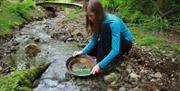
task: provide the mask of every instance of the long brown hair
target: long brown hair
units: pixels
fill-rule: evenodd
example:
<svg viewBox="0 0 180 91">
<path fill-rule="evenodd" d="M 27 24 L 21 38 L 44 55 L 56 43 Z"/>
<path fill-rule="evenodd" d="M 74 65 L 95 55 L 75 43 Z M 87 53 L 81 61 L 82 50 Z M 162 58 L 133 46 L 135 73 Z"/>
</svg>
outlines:
<svg viewBox="0 0 180 91">
<path fill-rule="evenodd" d="M 86 12 L 88 7 L 89 8 L 91 12 L 92 11 L 95 15 L 95 22 L 94 23 L 92 22 L 88 19 L 88 15 L 86 15 L 86 29 L 89 35 L 90 34 L 93 32 L 98 33 L 98 32 L 101 28 L 103 21 L 105 17 L 105 14 L 103 8 L 101 4 L 98 0 L 90 0 L 87 6 L 87 7 L 85 7 Z"/>
</svg>

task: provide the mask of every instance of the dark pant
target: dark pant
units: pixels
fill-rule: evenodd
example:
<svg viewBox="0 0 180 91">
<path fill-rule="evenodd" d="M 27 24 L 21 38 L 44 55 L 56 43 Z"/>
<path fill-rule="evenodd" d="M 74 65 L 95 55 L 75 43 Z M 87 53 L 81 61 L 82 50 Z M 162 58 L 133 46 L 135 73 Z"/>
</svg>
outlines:
<svg viewBox="0 0 180 91">
<path fill-rule="evenodd" d="M 90 50 L 87 54 L 91 56 L 95 56 L 97 58 L 97 62 L 99 62 L 108 55 L 112 48 L 111 47 L 112 41 L 111 43 L 112 39 L 112 36 L 111 31 L 109 25 L 106 25 L 102 30 L 99 36 L 99 38 L 100 38 L 98 42 L 95 46 L 95 47 Z M 122 34 L 121 33 L 121 37 L 120 40 L 121 38 L 120 48 L 120 52 L 114 59 L 118 57 L 122 57 L 121 56 L 129 51 L 130 51 L 130 50 L 132 47 L 132 42 L 129 41 L 124 38 Z"/>
</svg>

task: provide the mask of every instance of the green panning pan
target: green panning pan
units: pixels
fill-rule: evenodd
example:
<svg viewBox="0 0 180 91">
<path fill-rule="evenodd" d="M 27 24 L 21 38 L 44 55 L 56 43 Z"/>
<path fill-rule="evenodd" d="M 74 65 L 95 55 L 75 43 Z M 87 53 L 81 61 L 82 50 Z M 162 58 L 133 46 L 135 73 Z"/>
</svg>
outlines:
<svg viewBox="0 0 180 91">
<path fill-rule="evenodd" d="M 91 75 L 91 71 L 92 69 L 96 64 L 96 62 L 94 58 L 90 56 L 86 55 L 79 55 L 77 56 L 68 58 L 68 60 L 66 62 L 66 67 L 69 73 L 75 76 L 90 76 Z"/>
</svg>

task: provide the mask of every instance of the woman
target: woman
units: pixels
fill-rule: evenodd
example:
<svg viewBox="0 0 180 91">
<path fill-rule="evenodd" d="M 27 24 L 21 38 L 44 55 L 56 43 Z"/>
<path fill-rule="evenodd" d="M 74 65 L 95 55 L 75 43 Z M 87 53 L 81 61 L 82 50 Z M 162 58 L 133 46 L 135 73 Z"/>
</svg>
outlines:
<svg viewBox="0 0 180 91">
<path fill-rule="evenodd" d="M 115 58 L 122 55 L 130 50 L 132 46 L 132 39 L 133 41 L 132 35 L 126 26 L 121 19 L 114 15 L 107 13 L 105 13 L 102 7 L 102 6 L 98 0 L 90 0 L 88 6 L 87 4 L 86 13 L 86 29 L 89 30 L 90 30 L 91 36 L 91 38 L 89 42 L 85 47 L 83 50 L 77 51 L 74 52 L 73 56 L 84 54 L 89 54 L 87 55 L 95 56 L 97 59 L 98 64 L 94 66 L 91 72 L 93 75 L 99 72 L 101 68 L 102 69 L 103 69 Z"/>
</svg>

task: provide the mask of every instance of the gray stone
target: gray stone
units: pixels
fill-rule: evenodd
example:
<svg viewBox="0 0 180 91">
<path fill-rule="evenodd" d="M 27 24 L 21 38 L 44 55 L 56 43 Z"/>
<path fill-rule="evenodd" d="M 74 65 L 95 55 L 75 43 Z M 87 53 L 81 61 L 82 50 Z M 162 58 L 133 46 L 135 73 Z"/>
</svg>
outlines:
<svg viewBox="0 0 180 91">
<path fill-rule="evenodd" d="M 46 85 L 50 87 L 54 87 L 58 85 L 58 81 L 54 81 L 50 79 L 45 79 L 44 81 Z"/>
<path fill-rule="evenodd" d="M 110 74 L 105 76 L 104 79 L 105 82 L 110 83 L 118 79 L 118 75 L 115 73 L 110 73 Z"/>
<path fill-rule="evenodd" d="M 163 75 L 159 72 L 158 72 L 153 75 L 157 78 L 161 78 L 162 76 Z"/>
<path fill-rule="evenodd" d="M 124 86 L 120 88 L 119 89 L 118 91 L 126 91 L 126 89 Z"/>
<path fill-rule="evenodd" d="M 134 79 L 138 79 L 140 76 L 135 73 L 132 73 L 131 72 L 130 77 Z"/>
<path fill-rule="evenodd" d="M 107 91 L 113 91 L 113 89 L 107 89 Z"/>
<path fill-rule="evenodd" d="M 0 71 L 4 70 L 3 69 L 0 65 Z"/>
<path fill-rule="evenodd" d="M 127 72 L 130 73 L 132 72 L 132 69 L 126 69 Z"/>
</svg>

